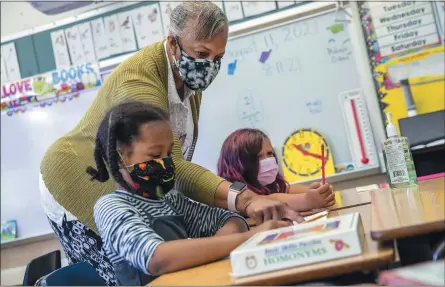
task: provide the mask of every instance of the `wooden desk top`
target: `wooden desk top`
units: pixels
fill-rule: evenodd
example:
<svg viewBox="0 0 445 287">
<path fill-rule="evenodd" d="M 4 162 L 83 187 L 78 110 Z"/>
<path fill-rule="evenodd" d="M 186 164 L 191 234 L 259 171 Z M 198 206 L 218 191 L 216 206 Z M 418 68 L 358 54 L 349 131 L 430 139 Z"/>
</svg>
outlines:
<svg viewBox="0 0 445 287">
<path fill-rule="evenodd" d="M 309 210 L 311 211 L 299 212 L 303 216 L 307 216 L 326 210 L 333 211 L 362 205 L 371 203 L 370 191 L 364 191 L 358 192 L 355 187 L 350 189 L 346 189 L 341 191 L 335 191 L 335 195 L 336 201 L 335 205 L 328 208 Z M 248 217 L 247 222 L 250 226 L 255 226 L 256 224 L 253 219 L 249 218 Z"/>
<path fill-rule="evenodd" d="M 403 237 L 411 235 L 418 235 L 445 230 L 445 201 L 444 178 L 438 178 L 430 180 L 419 182 L 418 187 L 391 191 L 389 187 L 371 192 L 372 206 L 372 220 L 371 235 L 374 240 L 389 240 Z"/>
<path fill-rule="evenodd" d="M 288 284 L 325 277 L 337 275 L 360 270 L 373 269 L 393 262 L 394 258 L 394 250 L 391 244 L 384 246 L 370 239 L 369 232 L 371 222 L 370 218 L 371 214 L 371 208 L 369 204 L 331 212 L 329 216 L 335 216 L 355 212 L 360 212 L 366 233 L 366 237 L 363 255 L 325 262 L 305 266 L 292 268 L 253 276 L 235 279 L 230 277 L 231 267 L 229 260 L 224 260 L 185 270 L 164 275 L 155 280 L 149 285 L 176 286 L 181 285 L 210 286 L 214 285 L 218 286 L 227 285 L 281 285 Z"/>
</svg>

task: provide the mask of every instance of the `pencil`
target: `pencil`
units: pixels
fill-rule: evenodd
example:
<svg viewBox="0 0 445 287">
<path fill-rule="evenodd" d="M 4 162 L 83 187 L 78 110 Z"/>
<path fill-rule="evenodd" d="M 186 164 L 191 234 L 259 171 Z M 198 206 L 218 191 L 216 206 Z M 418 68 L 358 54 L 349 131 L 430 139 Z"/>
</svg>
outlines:
<svg viewBox="0 0 445 287">
<path fill-rule="evenodd" d="M 321 148 L 321 156 L 322 164 L 321 162 L 322 176 L 322 184 L 324 185 L 326 183 L 325 178 L 325 153 L 324 146 L 322 143 Z"/>
</svg>

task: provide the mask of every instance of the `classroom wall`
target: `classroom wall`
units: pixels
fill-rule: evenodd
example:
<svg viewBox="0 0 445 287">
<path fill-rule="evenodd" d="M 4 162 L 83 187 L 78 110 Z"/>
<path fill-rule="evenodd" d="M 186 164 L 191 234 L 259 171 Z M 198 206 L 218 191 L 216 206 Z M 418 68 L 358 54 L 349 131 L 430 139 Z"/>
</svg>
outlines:
<svg viewBox="0 0 445 287">
<path fill-rule="evenodd" d="M 33 28 L 51 23 L 51 22 L 77 15 L 83 12 L 98 8 L 105 5 L 109 5 L 113 1 L 109 1 L 106 3 L 101 3 L 93 4 L 77 9 L 55 15 L 47 15 L 39 11 L 26 2 L 21 2 L 17 0 L 15 0 L 8 2 L 1 2 L 1 37 L 5 37 Z"/>
</svg>

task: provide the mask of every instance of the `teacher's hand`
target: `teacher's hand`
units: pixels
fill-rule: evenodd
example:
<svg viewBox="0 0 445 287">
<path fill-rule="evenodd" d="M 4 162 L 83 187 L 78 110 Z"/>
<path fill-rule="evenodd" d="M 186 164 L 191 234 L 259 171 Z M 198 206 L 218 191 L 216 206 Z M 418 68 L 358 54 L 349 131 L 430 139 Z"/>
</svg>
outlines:
<svg viewBox="0 0 445 287">
<path fill-rule="evenodd" d="M 245 190 L 237 199 L 237 209 L 244 212 L 248 217 L 254 219 L 257 225 L 269 220 L 280 220 L 285 219 L 295 221 L 299 223 L 304 221 L 303 217 L 299 215 L 296 211 L 292 210 L 288 205 L 279 201 L 272 200 L 266 197 L 267 196 L 258 195 L 253 192 L 249 190 Z"/>
</svg>

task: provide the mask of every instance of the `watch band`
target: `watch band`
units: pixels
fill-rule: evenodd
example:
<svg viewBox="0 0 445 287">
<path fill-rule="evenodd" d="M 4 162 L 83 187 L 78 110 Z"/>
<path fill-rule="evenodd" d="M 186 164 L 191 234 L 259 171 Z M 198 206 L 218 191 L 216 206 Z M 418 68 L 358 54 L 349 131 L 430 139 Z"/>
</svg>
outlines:
<svg viewBox="0 0 445 287">
<path fill-rule="evenodd" d="M 233 212 L 238 212 L 238 210 L 236 208 L 236 199 L 239 194 L 239 193 L 235 191 L 230 188 L 229 188 L 227 201 L 228 207 L 229 210 Z"/>
</svg>

